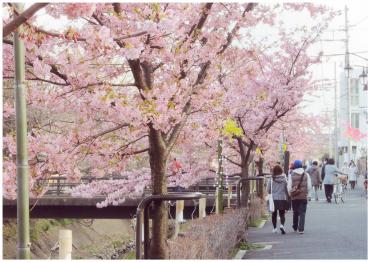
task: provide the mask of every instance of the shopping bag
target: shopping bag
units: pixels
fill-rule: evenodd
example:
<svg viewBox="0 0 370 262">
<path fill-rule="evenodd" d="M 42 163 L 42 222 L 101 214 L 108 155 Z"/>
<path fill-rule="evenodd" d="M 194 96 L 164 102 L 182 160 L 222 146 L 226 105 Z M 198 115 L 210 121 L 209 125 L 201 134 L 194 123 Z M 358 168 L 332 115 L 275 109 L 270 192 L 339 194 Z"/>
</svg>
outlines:
<svg viewBox="0 0 370 262">
<path fill-rule="evenodd" d="M 273 198 L 272 194 L 273 190 L 272 191 L 273 184 L 273 180 L 271 177 L 271 192 L 268 196 L 268 209 L 270 212 L 274 212 L 275 210 Z"/>
<path fill-rule="evenodd" d="M 268 203 L 269 201 L 269 207 L 268 205 L 269 209 L 270 212 L 274 212 L 275 210 L 274 203 L 273 199 L 272 194 L 269 194 L 269 198 Z"/>
</svg>

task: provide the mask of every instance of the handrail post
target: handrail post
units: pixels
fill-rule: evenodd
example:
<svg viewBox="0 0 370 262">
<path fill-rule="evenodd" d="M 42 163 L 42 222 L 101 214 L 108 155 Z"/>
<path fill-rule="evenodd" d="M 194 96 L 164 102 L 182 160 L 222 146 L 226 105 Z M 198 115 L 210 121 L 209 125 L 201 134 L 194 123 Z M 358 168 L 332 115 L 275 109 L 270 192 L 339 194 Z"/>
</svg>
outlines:
<svg viewBox="0 0 370 262">
<path fill-rule="evenodd" d="M 147 204 L 144 210 L 144 259 L 148 259 L 149 257 L 148 251 L 149 249 L 149 211 L 150 203 Z"/>
<path fill-rule="evenodd" d="M 141 221 L 142 215 L 144 218 L 144 259 L 149 259 L 149 205 L 154 201 L 158 201 L 160 202 L 172 200 L 186 200 L 199 199 L 205 195 L 198 193 L 172 193 L 164 195 L 151 195 L 144 198 L 139 204 L 137 208 L 136 219 L 136 259 L 142 259 L 141 240 Z"/>
<path fill-rule="evenodd" d="M 138 207 L 136 215 L 136 259 L 140 259 L 141 257 L 141 236 L 142 232 L 141 223 L 142 212 Z"/>
</svg>

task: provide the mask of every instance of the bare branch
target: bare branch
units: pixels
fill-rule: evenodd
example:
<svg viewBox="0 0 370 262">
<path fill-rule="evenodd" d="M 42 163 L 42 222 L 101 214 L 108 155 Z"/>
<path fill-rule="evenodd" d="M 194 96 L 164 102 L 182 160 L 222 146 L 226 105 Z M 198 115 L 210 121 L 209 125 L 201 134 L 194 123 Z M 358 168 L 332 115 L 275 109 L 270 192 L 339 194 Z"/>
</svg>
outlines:
<svg viewBox="0 0 370 262">
<path fill-rule="evenodd" d="M 231 163 L 236 165 L 240 167 L 242 167 L 242 165 L 241 164 L 236 162 L 233 160 L 229 158 L 224 155 L 223 156 L 224 158 Z"/>
<path fill-rule="evenodd" d="M 135 151 L 128 153 L 124 153 L 120 156 L 123 158 L 125 156 L 127 156 L 139 154 L 149 151 L 149 148 L 144 148 L 146 149 L 143 149 Z"/>
<path fill-rule="evenodd" d="M 30 18 L 38 11 L 47 5 L 49 4 L 47 3 L 37 3 L 35 4 L 34 4 L 26 10 L 19 15 L 13 20 L 9 23 L 3 27 L 3 38 L 5 38 L 7 36 Z"/>
<path fill-rule="evenodd" d="M 136 84 L 134 83 L 120 84 L 116 84 L 105 82 L 97 82 L 99 83 L 94 83 L 86 85 L 87 86 L 78 87 L 69 91 L 66 92 L 59 95 L 58 96 L 58 97 L 62 97 L 73 92 L 78 91 L 89 88 L 89 87 L 96 86 L 105 85 L 119 87 L 123 87 L 136 86 Z"/>
<path fill-rule="evenodd" d="M 75 145 L 76 147 L 80 145 L 88 142 L 95 139 L 105 135 L 112 132 L 116 131 L 124 127 L 128 127 L 130 125 L 126 123 L 124 123 L 122 124 L 117 126 L 106 130 L 101 132 L 97 134 L 86 138 L 80 142 L 79 142 Z"/>
<path fill-rule="evenodd" d="M 124 145 L 117 149 L 117 151 L 123 150 L 127 148 L 128 146 L 133 144 L 144 138 L 148 136 L 147 134 L 145 135 L 144 135 Z"/>
</svg>

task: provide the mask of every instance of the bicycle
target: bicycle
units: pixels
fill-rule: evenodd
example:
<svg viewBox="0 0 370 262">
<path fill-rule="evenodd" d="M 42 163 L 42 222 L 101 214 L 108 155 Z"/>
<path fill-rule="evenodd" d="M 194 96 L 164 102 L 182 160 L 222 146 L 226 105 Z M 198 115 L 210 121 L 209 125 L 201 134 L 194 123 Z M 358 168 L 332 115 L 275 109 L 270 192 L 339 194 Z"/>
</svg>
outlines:
<svg viewBox="0 0 370 262">
<path fill-rule="evenodd" d="M 364 183 L 364 189 L 363 194 L 366 200 L 368 197 L 368 181 L 369 180 L 365 179 L 363 185 Z"/>
</svg>

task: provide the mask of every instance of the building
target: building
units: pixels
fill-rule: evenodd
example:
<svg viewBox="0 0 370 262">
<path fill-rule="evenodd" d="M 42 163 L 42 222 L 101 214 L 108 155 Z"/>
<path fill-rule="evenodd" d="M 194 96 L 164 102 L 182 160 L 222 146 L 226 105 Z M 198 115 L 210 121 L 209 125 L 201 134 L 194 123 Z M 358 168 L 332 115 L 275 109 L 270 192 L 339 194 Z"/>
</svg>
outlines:
<svg viewBox="0 0 370 262">
<path fill-rule="evenodd" d="M 368 116 L 368 99 L 367 88 L 364 88 L 360 78 L 363 69 L 355 67 L 352 71 L 348 80 L 344 72 L 340 74 L 339 89 L 338 125 L 338 155 L 339 167 L 341 167 L 344 162 L 349 162 L 349 160 L 353 160 L 357 163 L 359 159 L 366 159 L 367 153 Z M 351 139 L 347 133 L 349 125 L 349 122 L 351 122 L 350 126 L 360 131 L 360 133 L 367 136 L 357 140 L 355 139 Z M 348 82 L 350 85 L 350 89 L 348 89 Z M 350 121 L 348 120 L 350 115 Z"/>
</svg>

